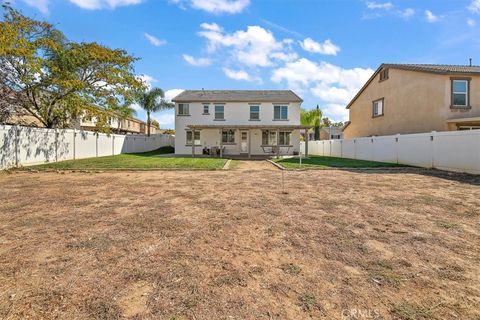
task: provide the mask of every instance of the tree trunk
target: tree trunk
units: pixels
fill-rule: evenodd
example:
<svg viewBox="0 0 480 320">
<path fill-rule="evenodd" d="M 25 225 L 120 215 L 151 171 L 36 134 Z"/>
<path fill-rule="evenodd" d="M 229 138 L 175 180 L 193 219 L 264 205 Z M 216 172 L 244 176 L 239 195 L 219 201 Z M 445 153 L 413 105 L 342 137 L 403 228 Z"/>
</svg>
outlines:
<svg viewBox="0 0 480 320">
<path fill-rule="evenodd" d="M 151 112 L 147 111 L 147 134 L 149 138 L 150 136 L 150 113 Z"/>
</svg>

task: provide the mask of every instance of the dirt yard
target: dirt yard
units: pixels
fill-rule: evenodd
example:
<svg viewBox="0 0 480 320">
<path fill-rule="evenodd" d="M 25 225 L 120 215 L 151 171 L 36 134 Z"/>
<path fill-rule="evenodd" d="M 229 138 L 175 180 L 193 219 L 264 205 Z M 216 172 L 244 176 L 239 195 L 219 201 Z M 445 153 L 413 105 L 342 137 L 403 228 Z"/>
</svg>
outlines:
<svg viewBox="0 0 480 320">
<path fill-rule="evenodd" d="M 236 170 L 205 172 L 172 171 L 87 173 L 1 173 L 0 178 L 0 319 L 38 318 L 89 319 L 143 318 L 160 319 L 480 319 L 480 177 L 408 169 L 404 171 L 352 171 L 330 170 L 285 172 L 287 194 L 281 194 L 281 171 L 272 169 L 264 163 L 257 163 L 249 169 L 248 163 L 239 163 Z"/>
</svg>

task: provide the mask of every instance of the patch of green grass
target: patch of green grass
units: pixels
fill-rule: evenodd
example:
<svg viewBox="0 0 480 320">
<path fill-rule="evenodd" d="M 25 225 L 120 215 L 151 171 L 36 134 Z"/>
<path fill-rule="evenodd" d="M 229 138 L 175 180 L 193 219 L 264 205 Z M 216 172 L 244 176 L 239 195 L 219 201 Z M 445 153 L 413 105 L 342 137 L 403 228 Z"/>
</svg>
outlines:
<svg viewBox="0 0 480 320">
<path fill-rule="evenodd" d="M 308 158 L 302 158 L 302 164 L 300 164 L 299 158 L 291 158 L 277 159 L 273 160 L 288 169 L 311 168 L 321 169 L 336 168 L 371 168 L 394 167 L 404 167 L 404 165 L 380 162 L 350 159 L 334 157 L 315 156 L 311 156 Z"/>
<path fill-rule="evenodd" d="M 446 229 L 457 229 L 461 228 L 461 225 L 456 223 L 450 222 L 440 222 L 439 221 L 438 226 L 442 227 Z"/>
<path fill-rule="evenodd" d="M 304 293 L 298 296 L 298 304 L 302 309 L 303 311 L 308 312 L 312 311 L 316 309 L 320 310 L 321 308 L 316 299 L 315 295 L 314 295 L 310 293 Z"/>
<path fill-rule="evenodd" d="M 112 156 L 64 161 L 29 167 L 33 169 L 44 170 L 50 169 L 53 170 L 97 170 L 120 169 L 148 170 L 149 169 L 221 169 L 227 160 L 226 159 L 212 158 L 169 157 L 159 157 L 158 155 L 174 153 L 173 147 L 163 147 L 151 152 L 132 154 L 123 154 Z"/>
<path fill-rule="evenodd" d="M 395 306 L 391 312 L 398 318 L 404 320 L 421 320 L 430 319 L 432 316 L 432 312 L 431 308 L 424 307 L 419 305 L 405 302 Z"/>
<path fill-rule="evenodd" d="M 301 268 L 298 266 L 292 263 L 286 263 L 281 265 L 280 264 L 280 269 L 282 269 L 287 274 L 295 276 L 300 274 L 301 272 Z"/>
</svg>

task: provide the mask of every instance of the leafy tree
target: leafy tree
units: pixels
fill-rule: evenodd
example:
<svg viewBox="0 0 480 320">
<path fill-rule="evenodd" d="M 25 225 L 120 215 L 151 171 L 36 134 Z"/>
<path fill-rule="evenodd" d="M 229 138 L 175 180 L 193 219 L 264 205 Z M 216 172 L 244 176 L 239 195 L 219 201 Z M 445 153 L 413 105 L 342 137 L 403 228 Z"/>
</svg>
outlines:
<svg viewBox="0 0 480 320">
<path fill-rule="evenodd" d="M 175 130 L 171 129 L 167 129 L 164 131 L 164 135 L 165 134 L 175 135 Z"/>
<path fill-rule="evenodd" d="M 24 114 L 36 117 L 46 128 L 71 127 L 81 116 L 92 115 L 99 119 L 98 126 L 109 127 L 105 125 L 110 110 L 121 111 L 128 106 L 135 97 L 134 92 L 145 89 L 143 83 L 136 78 L 132 65 L 137 59 L 120 49 L 112 49 L 97 43 L 78 43 L 70 41 L 49 23 L 32 19 L 23 15 L 6 4 L 2 6 L 4 11 L 3 19 L 0 23 L 0 89 L 0 101 L 7 101 L 0 105 L 0 114 L 8 114 L 8 105 L 14 105 Z"/>
<path fill-rule="evenodd" d="M 320 135 L 321 119 L 322 113 L 318 105 L 316 105 L 318 106 L 314 109 L 309 110 L 301 109 L 301 124 L 307 126 L 313 126 L 315 131 L 315 140 L 319 140 L 320 139 Z"/>
<path fill-rule="evenodd" d="M 152 120 L 152 126 L 157 128 L 158 130 L 160 127 L 160 125 L 158 121 L 156 120 Z"/>
<path fill-rule="evenodd" d="M 328 127 L 332 126 L 332 122 L 328 117 L 324 117 L 322 120 L 322 127 Z"/>
<path fill-rule="evenodd" d="M 165 97 L 163 89 L 158 88 L 154 88 L 148 91 L 140 92 L 137 99 L 138 104 L 146 111 L 147 115 L 147 135 L 150 136 L 151 114 L 152 113 L 162 110 L 170 109 L 174 107 L 174 104 L 169 102 L 165 101 Z"/>
</svg>

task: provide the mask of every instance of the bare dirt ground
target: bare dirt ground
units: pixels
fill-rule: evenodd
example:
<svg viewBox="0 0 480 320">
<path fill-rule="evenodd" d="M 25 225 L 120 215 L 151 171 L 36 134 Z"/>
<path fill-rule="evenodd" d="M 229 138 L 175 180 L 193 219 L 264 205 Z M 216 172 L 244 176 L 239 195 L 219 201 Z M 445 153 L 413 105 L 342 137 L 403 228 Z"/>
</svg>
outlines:
<svg viewBox="0 0 480 320">
<path fill-rule="evenodd" d="M 285 172 L 288 194 L 281 194 L 281 170 L 253 170 L 173 172 L 43 173 L 0 173 L 0 319 L 34 318 L 93 319 L 139 318 L 162 319 L 480 319 L 480 177 L 422 171 L 347 171 L 333 170 Z"/>
</svg>

